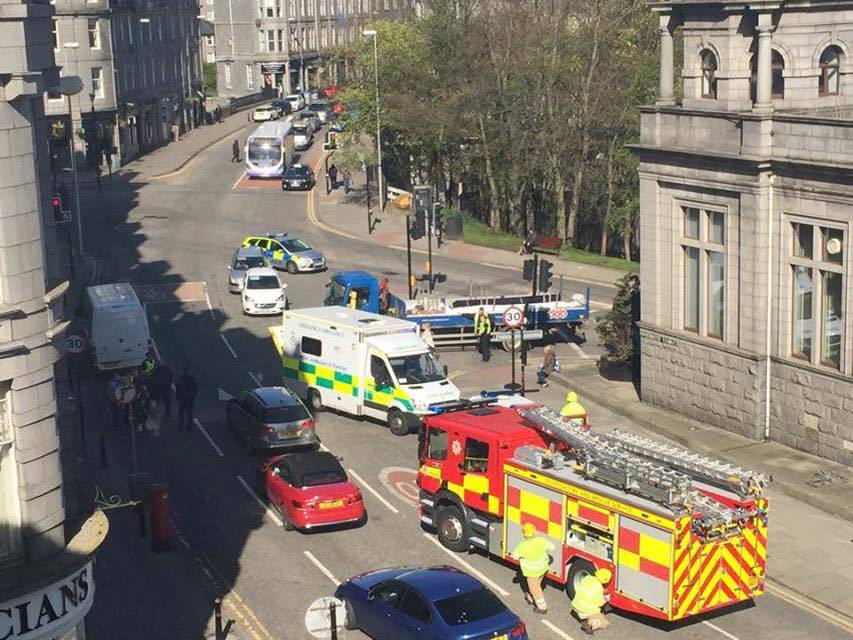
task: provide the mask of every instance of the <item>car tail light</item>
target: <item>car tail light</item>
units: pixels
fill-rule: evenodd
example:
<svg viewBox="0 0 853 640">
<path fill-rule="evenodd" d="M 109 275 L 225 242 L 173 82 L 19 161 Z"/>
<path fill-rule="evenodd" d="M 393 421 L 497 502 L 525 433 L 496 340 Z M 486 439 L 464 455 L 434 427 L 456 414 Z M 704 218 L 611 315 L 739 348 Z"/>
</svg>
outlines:
<svg viewBox="0 0 853 640">
<path fill-rule="evenodd" d="M 262 424 L 259 428 L 260 433 L 265 434 L 273 433 L 277 430 L 274 427 L 266 424 Z"/>
<path fill-rule="evenodd" d="M 293 501 L 294 507 L 300 509 L 310 508 L 314 508 L 318 502 L 317 498 L 313 498 L 303 501 Z"/>
<path fill-rule="evenodd" d="M 299 429 L 309 429 L 314 428 L 315 424 L 313 419 L 309 418 L 301 421 L 298 424 Z"/>
<path fill-rule="evenodd" d="M 348 498 L 348 503 L 352 505 L 363 501 L 362 495 L 359 493 L 355 493 L 357 494 L 350 495 Z"/>
<path fill-rule="evenodd" d="M 523 620 L 519 620 L 518 624 L 510 631 L 510 637 L 519 637 L 523 636 L 526 632 L 526 626 Z"/>
</svg>

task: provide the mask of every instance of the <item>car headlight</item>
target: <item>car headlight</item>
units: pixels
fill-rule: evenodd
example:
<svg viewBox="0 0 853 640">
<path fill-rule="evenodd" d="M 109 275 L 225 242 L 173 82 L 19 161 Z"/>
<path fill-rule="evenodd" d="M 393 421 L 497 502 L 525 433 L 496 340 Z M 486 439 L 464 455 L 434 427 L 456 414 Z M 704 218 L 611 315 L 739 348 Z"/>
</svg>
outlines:
<svg viewBox="0 0 853 640">
<path fill-rule="evenodd" d="M 277 302 L 283 302 L 285 299 L 285 294 L 283 293 L 278 297 Z"/>
<path fill-rule="evenodd" d="M 244 296 L 244 300 L 246 303 L 250 303 L 250 304 L 254 302 L 252 298 L 249 296 Z"/>
</svg>

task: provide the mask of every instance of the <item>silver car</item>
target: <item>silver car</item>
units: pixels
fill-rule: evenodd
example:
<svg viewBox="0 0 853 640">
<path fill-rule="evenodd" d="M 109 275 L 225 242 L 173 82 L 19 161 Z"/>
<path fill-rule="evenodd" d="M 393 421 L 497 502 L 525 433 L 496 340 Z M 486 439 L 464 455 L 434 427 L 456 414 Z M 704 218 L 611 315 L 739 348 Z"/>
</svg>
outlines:
<svg viewBox="0 0 853 640">
<path fill-rule="evenodd" d="M 320 131 L 321 127 L 321 120 L 317 114 L 309 110 L 303 110 L 299 115 L 301 123 L 302 121 L 307 126 L 311 128 L 314 133 Z"/>
<path fill-rule="evenodd" d="M 329 108 L 329 103 L 322 101 L 316 101 L 309 104 L 307 108 L 307 111 L 317 115 L 321 124 L 325 124 L 328 120 Z"/>
<path fill-rule="evenodd" d="M 285 238 L 278 240 L 288 255 L 285 265 L 285 269 L 290 273 L 317 271 L 326 269 L 326 261 L 324 255 L 303 241 L 296 238 Z"/>
<path fill-rule="evenodd" d="M 242 291 L 245 274 L 249 269 L 268 266 L 262 250 L 259 247 L 253 246 L 237 248 L 234 253 L 231 262 L 227 267 L 229 274 L 228 288 L 231 293 L 239 293 Z"/>
</svg>

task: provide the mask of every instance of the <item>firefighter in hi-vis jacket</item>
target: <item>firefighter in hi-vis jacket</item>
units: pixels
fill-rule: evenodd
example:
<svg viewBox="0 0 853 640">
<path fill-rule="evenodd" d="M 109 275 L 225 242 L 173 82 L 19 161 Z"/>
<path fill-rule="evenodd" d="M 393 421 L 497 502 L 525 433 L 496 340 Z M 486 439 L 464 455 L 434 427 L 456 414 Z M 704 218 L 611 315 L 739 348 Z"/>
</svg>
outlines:
<svg viewBox="0 0 853 640">
<path fill-rule="evenodd" d="M 526 581 L 528 589 L 525 595 L 528 601 L 533 604 L 537 613 L 547 614 L 547 606 L 542 587 L 543 579 L 550 563 L 549 556 L 555 549 L 554 544 L 544 537 L 536 535 L 537 531 L 535 526 L 528 521 L 522 528 L 523 538 L 512 551 L 512 555 L 519 560 L 520 569 Z"/>
</svg>

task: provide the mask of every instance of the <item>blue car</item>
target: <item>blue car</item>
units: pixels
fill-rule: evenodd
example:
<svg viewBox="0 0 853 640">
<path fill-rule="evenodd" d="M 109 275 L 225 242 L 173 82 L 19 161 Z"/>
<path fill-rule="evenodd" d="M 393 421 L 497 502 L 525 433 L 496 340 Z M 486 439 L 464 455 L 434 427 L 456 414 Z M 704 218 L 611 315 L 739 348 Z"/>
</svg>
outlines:
<svg viewBox="0 0 853 640">
<path fill-rule="evenodd" d="M 354 576 L 339 586 L 334 594 L 346 604 L 346 625 L 348 629 L 359 629 L 377 640 L 528 640 L 525 623 L 506 607 L 500 599 L 475 578 L 452 567 L 438 566 L 429 568 L 400 567 L 378 570 Z"/>
</svg>

